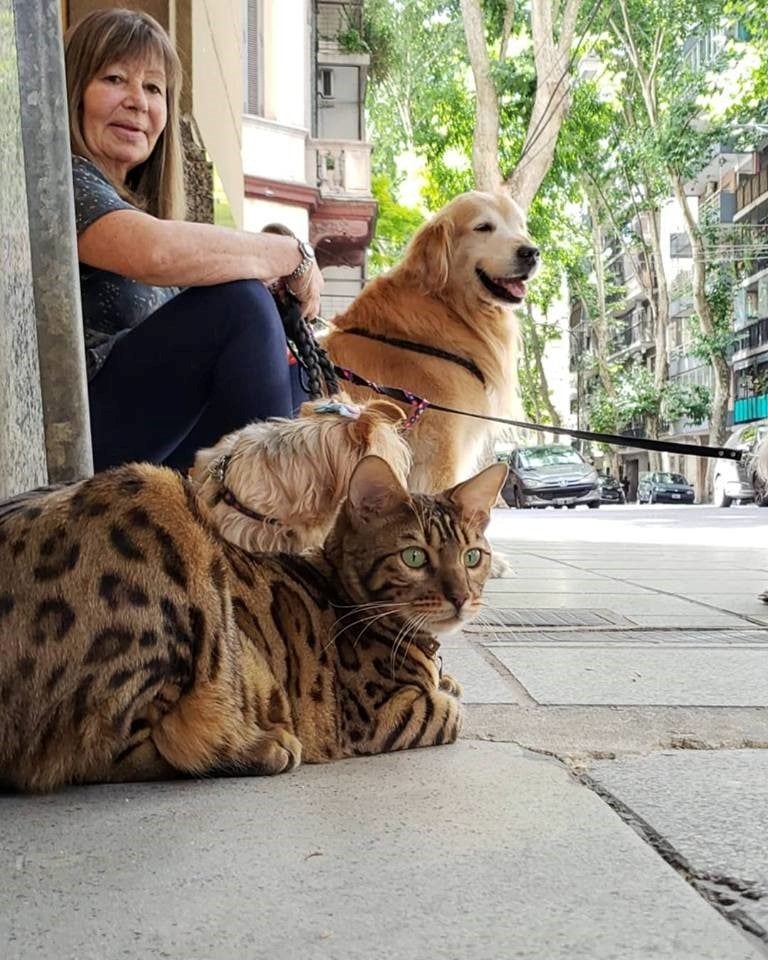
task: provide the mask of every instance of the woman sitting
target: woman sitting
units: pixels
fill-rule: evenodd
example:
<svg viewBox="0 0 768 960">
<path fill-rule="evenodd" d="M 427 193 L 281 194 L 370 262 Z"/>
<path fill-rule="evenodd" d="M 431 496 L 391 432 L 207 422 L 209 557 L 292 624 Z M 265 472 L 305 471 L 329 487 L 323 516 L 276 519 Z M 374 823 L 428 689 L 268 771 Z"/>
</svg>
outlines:
<svg viewBox="0 0 768 960">
<path fill-rule="evenodd" d="M 89 14 L 66 34 L 65 47 L 78 248 L 95 469 L 99 470 L 131 460 L 146 460 L 186 470 L 198 449 L 214 444 L 221 436 L 253 420 L 292 414 L 293 405 L 284 329 L 268 285 L 280 279 L 299 302 L 304 318 L 318 315 L 322 281 L 311 246 L 288 236 L 252 233 L 185 221 L 179 122 L 180 63 L 167 33 L 145 13 L 111 8 Z"/>
</svg>

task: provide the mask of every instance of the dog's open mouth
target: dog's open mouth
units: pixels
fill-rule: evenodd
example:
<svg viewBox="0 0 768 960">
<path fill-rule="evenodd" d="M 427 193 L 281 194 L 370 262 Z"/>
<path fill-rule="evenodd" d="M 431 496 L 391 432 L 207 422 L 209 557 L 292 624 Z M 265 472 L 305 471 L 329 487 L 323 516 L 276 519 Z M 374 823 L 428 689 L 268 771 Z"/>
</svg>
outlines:
<svg viewBox="0 0 768 960">
<path fill-rule="evenodd" d="M 492 278 L 477 266 L 476 271 L 478 277 L 487 290 L 497 298 L 508 302 L 518 304 L 522 302 L 526 292 L 526 285 L 523 277 L 506 277 Z"/>
</svg>

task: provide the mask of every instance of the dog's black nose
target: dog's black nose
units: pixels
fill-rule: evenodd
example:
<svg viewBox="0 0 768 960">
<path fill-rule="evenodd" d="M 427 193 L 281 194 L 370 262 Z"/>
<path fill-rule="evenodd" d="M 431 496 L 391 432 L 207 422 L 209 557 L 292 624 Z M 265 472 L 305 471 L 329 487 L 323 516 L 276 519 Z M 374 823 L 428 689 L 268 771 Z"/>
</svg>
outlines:
<svg viewBox="0 0 768 960">
<path fill-rule="evenodd" d="M 533 264 L 540 258 L 540 252 L 538 248 L 531 246 L 521 246 L 518 250 L 518 255 L 521 260 L 527 261 Z"/>
</svg>

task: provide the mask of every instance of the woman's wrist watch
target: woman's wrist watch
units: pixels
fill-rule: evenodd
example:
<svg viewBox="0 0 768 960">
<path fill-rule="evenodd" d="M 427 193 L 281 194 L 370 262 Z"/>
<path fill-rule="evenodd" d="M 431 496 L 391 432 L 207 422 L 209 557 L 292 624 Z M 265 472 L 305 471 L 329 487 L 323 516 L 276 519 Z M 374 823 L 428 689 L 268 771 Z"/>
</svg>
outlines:
<svg viewBox="0 0 768 960">
<path fill-rule="evenodd" d="M 308 243 L 297 239 L 299 251 L 301 253 L 302 259 L 297 267 L 285 278 L 288 283 L 294 282 L 299 279 L 307 273 L 315 262 L 315 252 L 313 247 Z"/>
</svg>

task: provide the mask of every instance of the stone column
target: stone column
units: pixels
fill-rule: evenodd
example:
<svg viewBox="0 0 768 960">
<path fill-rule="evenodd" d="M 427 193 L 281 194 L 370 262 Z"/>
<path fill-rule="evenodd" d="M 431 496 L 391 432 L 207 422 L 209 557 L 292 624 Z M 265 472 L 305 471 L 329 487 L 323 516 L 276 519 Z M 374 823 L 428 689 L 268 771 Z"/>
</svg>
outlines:
<svg viewBox="0 0 768 960">
<path fill-rule="evenodd" d="M 21 130 L 21 116 L 13 0 L 0 0 L 0 264 L 0 451 L 0 499 L 47 482 L 42 403 L 40 389 L 31 260 Z"/>
<path fill-rule="evenodd" d="M 50 482 L 77 480 L 93 473 L 76 244 L 68 121 L 59 0 L 13 0 L 19 79 L 21 127 L 23 145 L 32 268 L 48 477 Z"/>
</svg>

